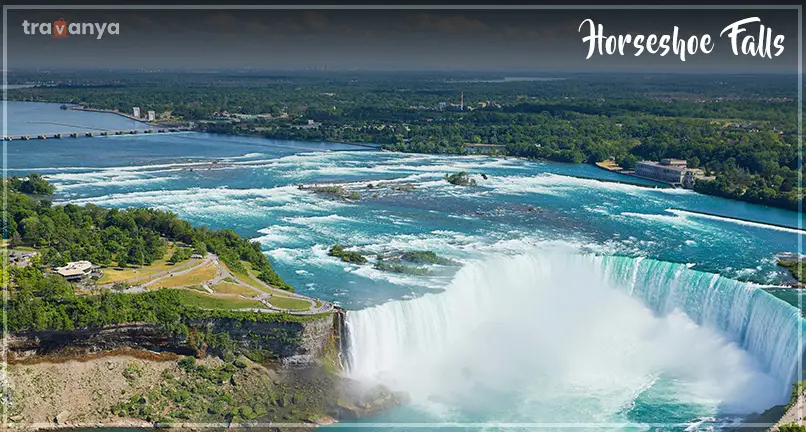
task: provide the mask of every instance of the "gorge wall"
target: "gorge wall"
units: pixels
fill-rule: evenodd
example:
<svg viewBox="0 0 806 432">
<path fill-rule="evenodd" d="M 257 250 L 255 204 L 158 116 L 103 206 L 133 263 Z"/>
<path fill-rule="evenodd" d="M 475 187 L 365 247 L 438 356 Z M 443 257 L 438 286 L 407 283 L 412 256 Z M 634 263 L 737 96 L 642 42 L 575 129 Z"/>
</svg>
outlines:
<svg viewBox="0 0 806 432">
<path fill-rule="evenodd" d="M 79 329 L 67 331 L 32 330 L 9 334 L 3 342 L 8 350 L 8 359 L 10 363 L 34 360 L 38 357 L 71 357 L 124 349 L 135 349 L 191 355 L 206 351 L 213 353 L 227 350 L 242 354 L 259 352 L 267 359 L 279 360 L 284 364 L 305 366 L 321 363 L 327 350 L 331 349 L 338 350 L 343 326 L 343 310 L 332 314 L 308 317 L 298 321 L 256 321 L 234 318 L 208 318 L 191 322 L 185 332 L 172 332 L 160 325 L 144 323 L 128 323 L 97 328 Z"/>
</svg>

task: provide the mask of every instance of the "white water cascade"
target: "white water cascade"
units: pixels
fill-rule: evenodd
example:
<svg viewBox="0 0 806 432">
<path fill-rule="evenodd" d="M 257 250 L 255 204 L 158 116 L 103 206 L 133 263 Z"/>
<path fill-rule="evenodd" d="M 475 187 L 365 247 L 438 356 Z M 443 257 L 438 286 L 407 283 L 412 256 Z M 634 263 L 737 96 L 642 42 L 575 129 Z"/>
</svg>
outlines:
<svg viewBox="0 0 806 432">
<path fill-rule="evenodd" d="M 799 340 L 804 322 L 795 308 L 751 284 L 689 269 L 685 265 L 635 258 L 547 252 L 497 258 L 467 265 L 459 271 L 446 291 L 406 301 L 396 301 L 348 314 L 351 374 L 358 378 L 378 381 L 409 393 L 415 403 L 456 417 L 456 412 L 475 413 L 486 409 L 495 420 L 522 421 L 621 421 L 642 394 L 645 401 L 662 400 L 708 408 L 714 413 L 747 414 L 786 402 L 801 354 Z"/>
</svg>

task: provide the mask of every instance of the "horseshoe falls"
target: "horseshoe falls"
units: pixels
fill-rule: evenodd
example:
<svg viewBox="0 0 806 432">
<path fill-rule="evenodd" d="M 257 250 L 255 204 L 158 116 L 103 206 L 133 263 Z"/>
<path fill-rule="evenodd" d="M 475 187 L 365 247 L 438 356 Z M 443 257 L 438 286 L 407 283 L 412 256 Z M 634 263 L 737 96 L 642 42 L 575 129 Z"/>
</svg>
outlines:
<svg viewBox="0 0 806 432">
<path fill-rule="evenodd" d="M 794 307 L 751 284 L 689 269 L 686 265 L 646 259 L 537 250 L 530 253 L 473 263 L 460 270 L 446 291 L 410 300 L 392 302 L 348 314 L 351 374 L 358 379 L 376 380 L 411 394 L 414 403 L 440 421 L 462 421 L 484 411 L 485 418 L 507 423 L 558 422 L 667 424 L 692 422 L 696 412 L 710 412 L 709 417 L 722 416 L 721 423 L 739 413 L 758 412 L 788 400 L 798 361 L 803 321 Z"/>
<path fill-rule="evenodd" d="M 675 190 L 614 183 L 622 177 L 591 166 L 480 156 L 453 156 L 364 151 L 342 144 L 275 140 L 193 133 L 7 142 L 9 175 L 42 174 L 57 187 L 53 202 L 121 208 L 146 206 L 170 211 L 196 225 L 232 229 L 258 243 L 280 275 L 302 293 L 335 302 L 348 311 L 350 377 L 409 393 L 411 403 L 338 429 L 401 431 L 470 424 L 462 430 L 559 430 L 570 425 L 585 430 L 715 431 L 788 401 L 792 383 L 799 378 L 803 321 L 798 307 L 800 290 L 784 287 L 793 278 L 775 263 L 781 254 L 798 252 L 797 213 Z M 377 255 L 428 250 L 458 265 L 430 265 L 428 274 L 398 274 L 373 267 Z M 337 184 L 360 198 L 346 201 L 298 188 L 298 184 Z M 58 105 L 33 104 L 18 113 L 68 124 Z M 367 256 L 368 264 L 347 263 L 326 254 L 334 243 Z M 479 185 L 459 188 L 444 181 L 444 174 L 466 171 Z M 115 129 L 113 122 L 96 127 Z"/>
</svg>

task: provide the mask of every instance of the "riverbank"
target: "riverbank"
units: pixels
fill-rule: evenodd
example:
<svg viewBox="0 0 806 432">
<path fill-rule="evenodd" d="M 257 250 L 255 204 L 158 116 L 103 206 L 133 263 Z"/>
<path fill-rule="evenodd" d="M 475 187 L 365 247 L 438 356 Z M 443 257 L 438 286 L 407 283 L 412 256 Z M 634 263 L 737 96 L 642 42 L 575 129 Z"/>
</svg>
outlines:
<svg viewBox="0 0 806 432">
<path fill-rule="evenodd" d="M 667 210 L 674 213 L 695 215 L 712 219 L 720 220 L 721 219 L 742 222 L 746 224 L 756 225 L 760 227 L 768 228 L 772 227 L 781 229 L 798 234 L 806 234 L 806 229 L 779 224 L 766 222 L 761 222 L 753 220 L 731 216 L 723 215 L 701 211 L 687 210 L 676 208 L 671 208 Z"/>
<path fill-rule="evenodd" d="M 611 160 L 607 160 L 605 161 L 593 163 L 596 167 L 615 174 L 637 178 L 645 181 L 649 181 L 663 186 L 662 187 L 670 188 L 679 187 L 679 183 L 678 185 L 649 178 L 638 175 L 633 171 L 627 170 L 624 169 Z M 630 184 L 636 184 L 634 183 L 627 183 Z"/>
<path fill-rule="evenodd" d="M 85 107 L 78 105 L 64 105 L 67 109 L 75 111 L 81 111 L 102 113 L 113 114 L 118 115 L 137 122 L 150 126 L 167 126 L 170 124 L 164 124 L 156 121 L 150 122 L 141 118 L 136 117 L 133 115 L 121 112 L 117 110 L 98 109 L 94 108 Z"/>
<path fill-rule="evenodd" d="M 785 203 L 769 202 L 761 202 L 757 200 L 743 198 L 718 193 L 707 187 L 697 187 L 695 183 L 693 191 L 704 195 L 713 196 L 740 202 L 744 202 L 757 205 L 768 206 L 793 211 L 793 208 Z M 579 165 L 591 165 L 614 174 L 629 177 L 655 183 L 660 187 L 667 188 L 674 188 L 672 184 L 660 182 L 633 174 L 615 171 L 595 163 L 590 163 L 580 162 Z M 288 139 L 284 136 L 274 136 L 263 133 L 257 133 L 243 132 L 237 131 L 207 131 L 213 133 L 220 133 L 225 135 L 240 136 L 251 136 L 272 139 Z M 649 187 L 639 182 L 634 182 L 627 180 L 614 180 L 608 179 L 588 178 L 591 179 L 615 183 L 626 184 L 642 187 Z M 374 144 L 358 142 L 346 142 L 338 140 L 329 140 L 325 139 L 325 142 L 330 142 L 351 145 L 375 146 Z M 543 160 L 556 163 L 565 163 L 578 164 L 574 162 L 551 160 L 553 159 L 539 159 L 523 158 L 527 160 Z M 458 153 L 422 153 L 405 151 L 404 153 L 435 154 L 446 155 L 465 155 Z M 393 151 L 386 145 L 381 145 L 376 148 L 382 151 Z M 698 183 L 704 184 L 713 182 L 708 179 L 702 180 Z M 521 157 L 516 155 L 510 155 L 509 157 Z"/>
</svg>

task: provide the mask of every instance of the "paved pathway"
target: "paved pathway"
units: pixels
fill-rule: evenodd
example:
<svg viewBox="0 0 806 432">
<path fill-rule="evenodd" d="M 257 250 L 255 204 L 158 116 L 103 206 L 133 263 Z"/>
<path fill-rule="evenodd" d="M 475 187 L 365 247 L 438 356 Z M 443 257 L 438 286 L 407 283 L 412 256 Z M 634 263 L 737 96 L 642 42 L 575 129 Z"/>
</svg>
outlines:
<svg viewBox="0 0 806 432">
<path fill-rule="evenodd" d="M 207 254 L 202 260 L 194 259 L 187 263 L 162 272 L 153 273 L 125 281 L 130 283 L 145 279 L 149 279 L 144 283 L 121 291 L 128 293 L 138 293 L 148 291 L 148 287 L 167 278 L 184 275 L 211 263 L 216 267 L 216 275 L 211 279 L 202 283 L 201 287 L 211 295 L 223 297 L 236 297 L 256 300 L 265 305 L 267 309 L 238 309 L 242 310 L 250 310 L 264 312 L 285 312 L 298 315 L 310 315 L 329 312 L 335 310 L 331 302 L 319 301 L 317 307 L 317 300 L 310 297 L 276 288 L 256 278 L 251 278 L 263 288 L 261 289 L 245 282 L 226 268 L 215 254 Z M 223 282 L 233 283 L 254 291 L 257 295 L 253 297 L 234 294 L 217 293 L 211 287 Z M 283 309 L 273 305 L 268 299 L 273 297 L 292 299 L 304 301 L 309 303 L 309 307 L 303 310 L 291 309 Z M 101 285 L 101 287 L 111 287 L 114 283 Z"/>
</svg>

